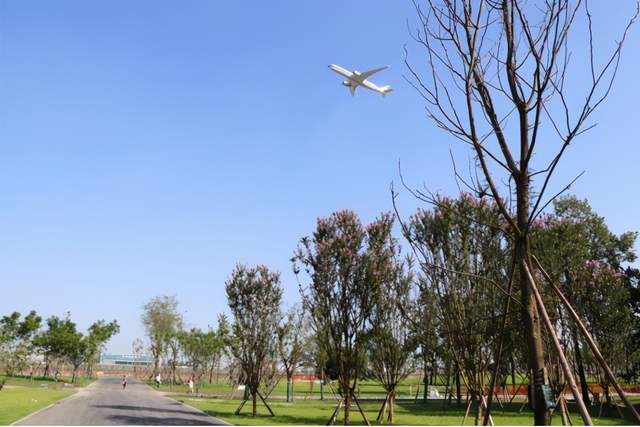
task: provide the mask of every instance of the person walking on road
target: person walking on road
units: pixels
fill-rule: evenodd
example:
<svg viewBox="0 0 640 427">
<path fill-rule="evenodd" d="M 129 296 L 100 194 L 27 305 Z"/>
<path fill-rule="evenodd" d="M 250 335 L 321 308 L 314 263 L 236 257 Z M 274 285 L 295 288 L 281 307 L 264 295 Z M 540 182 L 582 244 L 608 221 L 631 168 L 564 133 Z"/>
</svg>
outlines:
<svg viewBox="0 0 640 427">
<path fill-rule="evenodd" d="M 122 386 L 123 390 L 126 389 L 127 382 L 126 377 L 126 375 L 123 375 L 122 382 Z"/>
</svg>

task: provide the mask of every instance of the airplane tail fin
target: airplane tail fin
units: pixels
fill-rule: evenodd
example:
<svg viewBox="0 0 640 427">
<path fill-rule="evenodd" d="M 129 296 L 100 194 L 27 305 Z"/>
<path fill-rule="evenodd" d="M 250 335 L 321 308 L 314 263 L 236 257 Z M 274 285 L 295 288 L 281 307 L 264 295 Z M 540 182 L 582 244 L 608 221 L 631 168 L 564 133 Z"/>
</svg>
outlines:
<svg viewBox="0 0 640 427">
<path fill-rule="evenodd" d="M 382 92 L 382 96 L 384 97 L 385 96 L 393 90 L 391 87 L 392 86 L 385 86 L 381 88 Z"/>
</svg>

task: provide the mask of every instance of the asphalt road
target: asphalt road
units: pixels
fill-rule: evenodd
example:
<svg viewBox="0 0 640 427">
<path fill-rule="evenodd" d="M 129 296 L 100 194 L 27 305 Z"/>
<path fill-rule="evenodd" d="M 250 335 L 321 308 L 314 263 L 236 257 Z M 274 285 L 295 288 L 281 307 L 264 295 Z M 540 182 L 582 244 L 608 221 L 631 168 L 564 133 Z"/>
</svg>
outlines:
<svg viewBox="0 0 640 427">
<path fill-rule="evenodd" d="M 209 416 L 204 413 L 163 396 L 135 378 L 128 378 L 127 388 L 123 390 L 121 384 L 121 377 L 103 377 L 81 390 L 74 395 L 52 406 L 21 421 L 16 425 L 186 425 L 225 425 L 222 421 Z"/>
</svg>

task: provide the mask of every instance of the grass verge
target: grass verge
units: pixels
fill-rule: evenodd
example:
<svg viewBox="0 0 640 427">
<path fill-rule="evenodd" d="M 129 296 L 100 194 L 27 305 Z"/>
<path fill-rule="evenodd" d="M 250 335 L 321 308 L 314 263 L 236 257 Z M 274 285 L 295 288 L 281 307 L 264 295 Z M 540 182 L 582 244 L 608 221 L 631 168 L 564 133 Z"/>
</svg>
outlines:
<svg viewBox="0 0 640 427">
<path fill-rule="evenodd" d="M 231 400 L 217 399 L 179 398 L 178 400 L 232 424 L 243 425 L 325 425 L 335 407 L 336 401 L 298 401 L 294 403 L 288 403 L 281 401 L 268 402 L 277 416 L 271 417 L 263 405 L 258 404 L 258 414 L 255 418 L 249 415 L 251 410 L 250 401 L 246 404 L 241 414 L 237 416 L 233 413 L 241 402 L 236 399 Z M 394 423 L 400 425 L 460 425 L 463 419 L 466 406 L 453 404 L 445 407 L 441 401 L 432 401 L 427 403 L 397 402 Z M 514 403 L 502 409 L 496 407 L 492 412 L 493 418 L 496 425 L 532 425 L 533 417 L 530 411 L 519 412 L 521 404 Z M 373 424 L 382 402 L 363 402 L 363 409 L 369 419 Z M 633 425 L 629 420 L 616 417 L 594 419 L 595 425 Z M 353 425 L 360 425 L 364 424 L 355 405 L 351 411 L 351 420 Z M 581 419 L 577 413 L 572 412 L 571 417 L 575 425 L 581 425 Z M 553 417 L 553 425 L 561 425 L 560 413 Z M 340 415 L 338 424 L 341 424 L 343 411 Z M 466 424 L 473 424 L 473 419 L 469 419 Z"/>
<path fill-rule="evenodd" d="M 0 425 L 8 425 L 36 411 L 68 396 L 75 392 L 70 389 L 56 389 L 29 387 L 5 387 L 0 393 Z"/>
</svg>

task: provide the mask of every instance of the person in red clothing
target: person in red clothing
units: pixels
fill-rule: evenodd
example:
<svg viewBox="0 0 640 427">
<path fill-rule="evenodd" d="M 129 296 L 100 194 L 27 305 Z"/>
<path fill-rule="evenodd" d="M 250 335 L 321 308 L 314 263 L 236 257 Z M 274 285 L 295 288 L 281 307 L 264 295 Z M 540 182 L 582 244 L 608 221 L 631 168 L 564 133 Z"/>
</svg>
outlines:
<svg viewBox="0 0 640 427">
<path fill-rule="evenodd" d="M 121 382 L 123 390 L 126 389 L 127 382 L 126 377 L 126 375 L 124 375 L 122 379 L 122 382 Z"/>
</svg>

